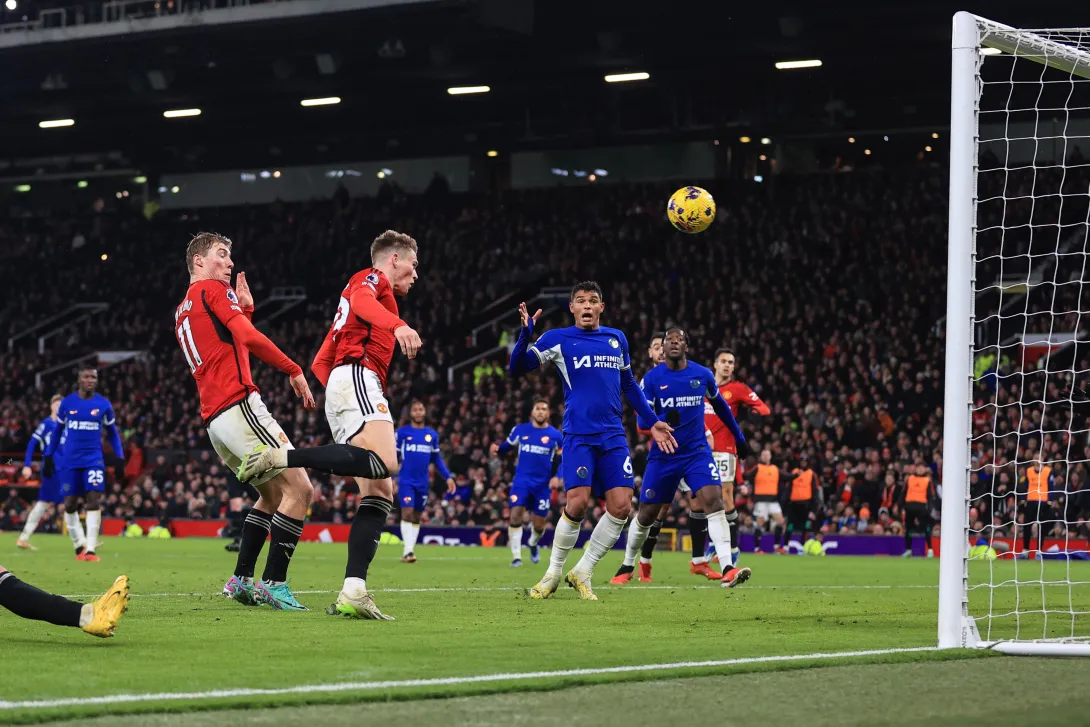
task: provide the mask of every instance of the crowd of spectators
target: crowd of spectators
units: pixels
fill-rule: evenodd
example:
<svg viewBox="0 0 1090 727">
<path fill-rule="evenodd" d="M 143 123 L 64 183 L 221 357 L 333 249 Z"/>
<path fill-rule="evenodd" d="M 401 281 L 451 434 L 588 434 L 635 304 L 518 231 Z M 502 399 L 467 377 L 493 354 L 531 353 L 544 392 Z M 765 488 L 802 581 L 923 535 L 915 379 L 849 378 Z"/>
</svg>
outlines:
<svg viewBox="0 0 1090 727">
<path fill-rule="evenodd" d="M 717 347 L 730 346 L 737 354 L 739 374 L 773 410 L 763 421 L 743 424 L 752 446 L 771 450 L 773 462 L 790 471 L 805 454 L 818 476 L 824 497 L 813 523 L 827 532 L 901 533 L 898 493 L 910 468 L 923 463 L 941 484 L 946 240 L 946 177 L 942 169 L 922 168 L 768 179 L 765 183 L 714 183 L 720 218 L 696 238 L 672 232 L 661 208 L 671 185 L 595 185 L 477 197 L 357 199 L 161 214 L 149 222 L 136 215 L 61 221 L 27 220 L 0 227 L 0 285 L 20 291 L 0 314 L 0 333 L 7 335 L 78 302 L 106 300 L 111 308 L 53 340 L 45 355 L 22 346 L 4 358 L 0 380 L 0 451 L 21 451 L 53 391 L 71 388 L 73 373 L 62 369 L 40 393 L 33 390 L 34 372 L 94 350 L 135 350 L 141 355 L 101 371 L 101 390 L 113 400 L 128 452 L 126 469 L 111 487 L 105 506 L 110 515 L 164 518 L 219 518 L 226 507 L 225 475 L 202 430 L 196 395 L 171 327 L 173 309 L 185 292 L 184 243 L 197 230 L 214 229 L 234 239 L 235 271 L 245 271 L 259 303 L 277 286 L 304 286 L 307 303 L 263 324 L 262 307 L 254 319 L 293 359 L 307 366 L 330 322 L 341 287 L 350 274 L 368 264 L 368 242 L 386 227 L 408 232 L 419 241 L 421 278 L 401 309 L 425 339 L 421 355 L 411 362 L 397 354 L 387 386 L 393 411 L 406 417 L 410 399 L 423 399 L 462 496 L 447 500 L 438 486 L 423 519 L 426 523 L 492 525 L 507 519 L 507 488 L 514 463 L 488 457 L 488 446 L 525 418 L 534 396 L 550 399 L 559 426 L 563 396 L 551 371 L 512 380 L 505 372 L 506 352 L 488 349 L 511 338 L 517 302 L 540 287 L 596 278 L 606 292 L 605 323 L 627 332 L 637 377 L 648 367 L 645 344 L 666 325 L 683 325 L 691 335 L 691 358 L 707 363 Z M 1048 533 L 1087 535 L 1087 420 L 1072 404 L 1085 385 L 1072 372 L 1090 369 L 1084 360 L 1061 366 L 1005 354 L 975 385 L 971 528 L 983 534 L 1014 535 L 1016 486 L 1024 466 L 1043 450 L 1053 464 L 1057 518 L 1045 526 Z M 265 402 L 298 447 L 328 442 L 319 386 L 317 412 L 302 411 L 281 374 L 261 364 L 253 366 Z M 346 522 L 356 509 L 354 484 L 316 474 L 312 521 Z M 1052 280 L 1062 296 L 1030 295 L 1027 301 L 1058 313 L 1081 309 L 1082 285 L 1068 287 L 1066 278 Z M 994 251 L 983 234 L 979 272 L 989 271 L 993 256 L 1022 249 L 1013 234 Z M 539 328 L 569 324 L 565 305 L 548 311 Z M 747 486 L 737 490 L 745 530 L 753 530 Z M 687 502 L 680 498 L 666 524 L 684 528 Z M 647 444 L 632 430 L 631 441 L 639 474 Z M 506 310 L 511 315 L 472 338 L 471 329 Z M 481 353 L 479 364 L 458 369 L 448 384 L 448 367 Z M 1031 212 L 1035 225 L 1048 227 L 1040 209 Z M 1053 250 L 1065 240 L 1053 230 Z M 1078 326 L 1066 314 L 1052 319 Z"/>
</svg>

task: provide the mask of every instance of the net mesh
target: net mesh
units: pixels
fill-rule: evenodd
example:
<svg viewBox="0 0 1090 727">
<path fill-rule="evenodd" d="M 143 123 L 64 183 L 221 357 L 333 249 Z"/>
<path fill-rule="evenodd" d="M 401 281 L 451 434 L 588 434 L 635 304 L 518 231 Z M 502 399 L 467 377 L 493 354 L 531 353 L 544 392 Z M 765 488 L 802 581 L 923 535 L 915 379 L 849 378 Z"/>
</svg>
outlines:
<svg viewBox="0 0 1090 727">
<path fill-rule="evenodd" d="M 1090 467 L 1090 348 L 1085 332 L 1090 321 L 1090 272 L 1087 265 L 1090 179 L 1090 108 L 1090 29 L 1005 31 L 1005 53 L 981 52 L 978 79 L 978 157 L 976 201 L 974 369 L 968 497 L 969 523 L 968 603 L 983 640 L 1090 640 L 1090 488 L 1086 485 Z M 982 542 L 993 548 L 998 558 L 981 546 Z"/>
</svg>

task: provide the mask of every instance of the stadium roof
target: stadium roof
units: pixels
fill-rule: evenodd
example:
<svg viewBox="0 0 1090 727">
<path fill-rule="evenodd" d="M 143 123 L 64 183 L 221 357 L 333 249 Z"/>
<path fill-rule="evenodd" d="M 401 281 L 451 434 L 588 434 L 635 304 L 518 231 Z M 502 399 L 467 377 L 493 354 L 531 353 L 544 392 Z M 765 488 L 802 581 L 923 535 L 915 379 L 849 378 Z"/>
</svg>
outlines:
<svg viewBox="0 0 1090 727">
<path fill-rule="evenodd" d="M 942 127 L 948 120 L 949 31 L 952 14 L 965 5 L 933 0 L 898 3 L 687 3 L 635 0 L 476 0 L 409 3 L 383 0 L 393 5 L 356 11 L 320 12 L 276 20 L 194 27 L 192 23 L 167 23 L 172 29 L 0 48 L 6 74 L 0 75 L 2 160 L 115 150 L 114 161 L 172 171 L 263 163 L 289 163 L 502 149 L 608 144 L 660 138 L 707 138 L 712 135 L 844 134 L 855 130 Z M 975 10 L 1010 25 L 1072 25 L 1071 3 L 994 0 Z M 649 80 L 607 85 L 605 74 L 647 72 Z M 32 0 L 21 0 L 17 12 L 4 15 L 8 23 L 40 11 Z M 777 71 L 775 62 L 816 59 L 821 67 Z M 449 86 L 490 86 L 486 94 L 448 95 Z M 173 12 L 175 0 L 147 0 L 148 13 Z M 334 0 L 285 0 L 276 7 L 305 3 L 317 10 L 337 4 Z M 340 104 L 302 107 L 302 99 L 340 97 Z M 164 119 L 164 110 L 201 109 L 201 115 Z M 73 126 L 41 129 L 41 120 L 74 119 Z"/>
</svg>

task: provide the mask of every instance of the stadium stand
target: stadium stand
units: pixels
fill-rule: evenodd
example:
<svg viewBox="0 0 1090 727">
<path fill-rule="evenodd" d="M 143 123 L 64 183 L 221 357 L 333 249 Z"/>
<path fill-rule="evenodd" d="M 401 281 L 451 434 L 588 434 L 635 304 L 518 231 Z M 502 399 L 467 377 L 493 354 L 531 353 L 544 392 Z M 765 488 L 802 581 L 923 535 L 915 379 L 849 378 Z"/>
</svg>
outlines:
<svg viewBox="0 0 1090 727">
<path fill-rule="evenodd" d="M 170 313 L 184 289 L 182 245 L 197 229 L 214 229 L 234 239 L 236 270 L 246 270 L 259 302 L 276 285 L 304 286 L 307 302 L 270 323 L 266 331 L 296 360 L 309 362 L 328 324 L 342 280 L 366 262 L 368 241 L 385 227 L 405 230 L 420 241 L 422 279 L 402 308 L 426 339 L 420 359 L 397 358 L 390 381 L 393 410 L 405 413 L 412 398 L 424 399 L 458 485 L 472 489 L 468 502 L 435 499 L 424 519 L 433 524 L 497 524 L 504 520 L 511 465 L 487 457 L 487 444 L 504 437 L 535 395 L 546 395 L 558 413 L 561 398 L 553 376 L 513 380 L 502 374 L 518 296 L 547 285 L 566 286 L 581 278 L 597 278 L 606 292 L 606 320 L 628 334 L 638 375 L 646 368 L 645 343 L 667 324 L 685 325 L 693 337 L 693 359 L 707 362 L 716 348 L 730 345 L 738 356 L 740 374 L 773 409 L 764 422 L 745 424 L 752 440 L 789 469 L 807 454 L 822 482 L 824 509 L 817 517 L 826 532 L 902 532 L 897 494 L 909 467 L 922 462 L 940 476 L 943 268 L 929 263 L 942 258 L 946 206 L 943 171 L 922 165 L 903 169 L 782 177 L 765 185 L 748 183 L 721 193 L 720 221 L 700 239 L 664 233 L 660 210 L 668 185 L 607 185 L 485 195 L 408 196 L 392 187 L 381 197 L 164 214 L 150 223 L 132 211 L 49 224 L 39 220 L 9 224 L 0 251 L 5 277 L 38 280 L 34 294 L 12 302 L 4 312 L 3 336 L 60 311 L 74 299 L 109 302 L 109 311 L 75 325 L 40 355 L 23 345 L 4 359 L 1 451 L 21 451 L 51 392 L 71 386 L 71 369 L 53 372 L 37 399 L 27 399 L 36 371 L 99 350 L 133 350 L 141 355 L 103 370 L 103 390 L 115 401 L 129 456 L 105 503 L 110 515 L 166 518 L 218 518 L 226 508 L 225 475 L 203 435 L 191 382 L 179 383 L 184 365 L 171 334 Z M 258 364 L 255 371 L 265 399 L 298 445 L 328 442 L 328 430 L 319 413 L 302 412 L 279 373 Z M 354 510 L 354 485 L 315 475 L 320 494 L 310 514 L 313 521 L 344 522 Z M 1086 534 L 1090 499 L 1083 460 L 1069 479 L 1072 491 L 1062 502 L 1071 531 Z M 1005 438 L 975 453 L 1015 489 L 1014 452 Z M 972 514 L 975 531 L 1007 524 L 1013 502 L 980 500 Z M 1040 398 L 1030 362 L 996 361 L 1000 376 L 1027 376 L 1022 401 Z M 1000 401 L 1010 428 L 1031 437 L 1031 418 Z M 738 495 L 745 531 L 754 529 L 744 485 Z M 678 501 L 667 526 L 685 528 L 685 501 Z M 553 307 L 545 325 L 566 325 L 564 307 Z M 19 520 L 18 498 L 9 498 L 6 519 Z M 498 300 L 490 314 L 510 313 L 491 325 L 482 311 Z M 647 450 L 632 432 L 637 458 Z M 70 250 L 76 234 L 91 242 Z M 484 355 L 450 374 L 451 366 Z"/>
</svg>

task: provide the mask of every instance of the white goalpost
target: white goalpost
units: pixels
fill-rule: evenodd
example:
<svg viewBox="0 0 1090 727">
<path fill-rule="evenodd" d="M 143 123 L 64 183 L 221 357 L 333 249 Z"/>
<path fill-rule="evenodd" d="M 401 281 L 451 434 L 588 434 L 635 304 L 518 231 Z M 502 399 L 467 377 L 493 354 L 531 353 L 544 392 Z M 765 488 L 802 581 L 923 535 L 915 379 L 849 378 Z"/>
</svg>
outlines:
<svg viewBox="0 0 1090 727">
<path fill-rule="evenodd" d="M 1090 214 L 1090 28 L 1023 31 L 960 11 L 953 21 L 951 103 L 949 229 L 938 638 L 939 648 L 979 647 L 1023 655 L 1090 656 L 1090 452 L 1090 338 L 1084 332 L 1090 322 L 1090 267 L 1087 263 Z"/>
</svg>

